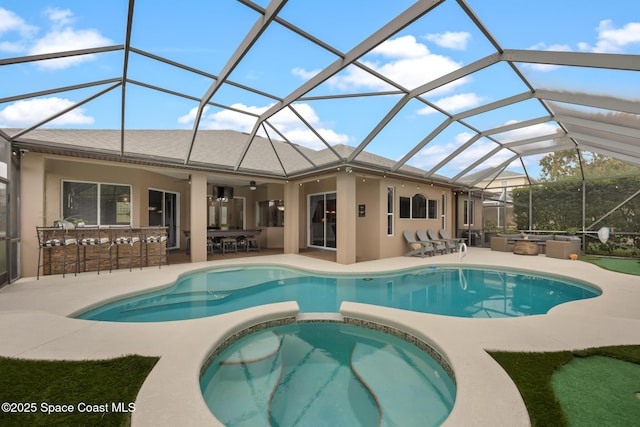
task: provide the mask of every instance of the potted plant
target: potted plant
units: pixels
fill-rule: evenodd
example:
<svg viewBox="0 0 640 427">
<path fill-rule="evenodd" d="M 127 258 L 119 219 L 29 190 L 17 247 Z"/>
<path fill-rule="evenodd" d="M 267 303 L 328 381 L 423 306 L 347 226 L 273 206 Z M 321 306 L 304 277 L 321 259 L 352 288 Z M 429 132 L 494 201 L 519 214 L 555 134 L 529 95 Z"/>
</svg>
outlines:
<svg viewBox="0 0 640 427">
<path fill-rule="evenodd" d="M 55 220 L 53 224 L 55 228 L 56 227 L 62 228 L 66 230 L 85 226 L 85 220 L 81 218 L 72 216 L 67 218 L 59 219 Z"/>
<path fill-rule="evenodd" d="M 567 235 L 576 235 L 578 228 L 576 227 L 567 227 L 566 232 L 567 230 Z"/>
<path fill-rule="evenodd" d="M 229 224 L 221 224 L 220 226 L 221 230 L 228 230 L 229 228 Z"/>
</svg>

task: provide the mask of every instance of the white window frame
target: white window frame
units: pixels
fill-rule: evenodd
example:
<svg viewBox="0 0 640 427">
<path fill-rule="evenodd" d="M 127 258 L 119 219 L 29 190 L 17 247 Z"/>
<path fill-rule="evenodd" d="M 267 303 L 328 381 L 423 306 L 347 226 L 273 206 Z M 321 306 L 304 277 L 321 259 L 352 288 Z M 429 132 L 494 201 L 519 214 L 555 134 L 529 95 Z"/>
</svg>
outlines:
<svg viewBox="0 0 640 427">
<path fill-rule="evenodd" d="M 466 226 L 470 226 L 474 225 L 475 207 L 475 202 L 476 201 L 472 200 L 465 199 L 463 205 L 464 209 L 463 218 L 465 227 Z M 469 217 L 471 220 L 471 222 L 469 222 Z"/>
<path fill-rule="evenodd" d="M 425 220 L 438 220 L 438 200 L 429 198 L 425 195 L 421 193 L 417 193 L 412 196 L 408 197 L 404 196 L 399 197 L 402 198 L 409 199 L 409 217 L 399 217 L 402 219 Z M 423 197 L 425 201 L 425 217 L 414 217 L 413 214 L 414 202 L 414 198 L 418 195 Z M 435 216 L 429 216 L 429 203 L 435 203 Z"/>
<path fill-rule="evenodd" d="M 438 219 L 438 200 L 436 199 L 431 199 L 427 198 L 427 218 L 425 219 Z M 433 216 L 430 215 L 430 206 L 431 202 L 435 204 L 435 208 L 433 214 Z"/>
</svg>

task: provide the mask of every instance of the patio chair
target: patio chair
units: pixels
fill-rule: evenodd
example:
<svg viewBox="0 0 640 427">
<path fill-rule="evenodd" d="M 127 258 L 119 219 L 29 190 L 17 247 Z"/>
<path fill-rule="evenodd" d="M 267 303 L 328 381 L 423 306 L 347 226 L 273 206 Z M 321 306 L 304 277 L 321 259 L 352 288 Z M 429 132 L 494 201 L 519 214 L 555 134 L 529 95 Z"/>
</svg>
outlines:
<svg viewBox="0 0 640 427">
<path fill-rule="evenodd" d="M 418 230 L 417 233 L 418 241 L 428 243 L 432 245 L 434 249 L 434 253 L 441 251 L 442 254 L 446 254 L 447 250 L 446 244 L 441 241 L 435 241 L 429 238 L 425 230 Z"/>
<path fill-rule="evenodd" d="M 250 236 L 245 239 L 246 244 L 245 249 L 246 252 L 251 251 L 260 251 L 260 239 L 256 236 Z"/>
<path fill-rule="evenodd" d="M 447 251 L 453 252 L 457 250 L 457 246 L 455 242 L 453 240 L 449 240 L 441 238 L 438 235 L 434 230 L 428 229 L 427 232 L 428 237 L 432 240 L 435 241 L 444 243 Z"/>
<path fill-rule="evenodd" d="M 428 253 L 431 257 L 434 253 L 434 248 L 432 244 L 425 242 L 420 242 L 416 240 L 414 234 L 408 230 L 404 230 L 403 233 L 404 237 L 408 244 L 411 250 L 404 255 L 407 256 L 413 256 L 418 255 L 424 257 Z"/>
<path fill-rule="evenodd" d="M 446 240 L 450 240 L 454 241 L 456 245 L 459 245 L 461 243 L 463 243 L 463 239 L 461 238 L 451 238 L 446 229 L 442 228 L 439 230 L 439 234 L 442 239 Z"/>
<path fill-rule="evenodd" d="M 234 252 L 236 255 L 238 252 L 238 240 L 234 237 L 222 237 L 220 240 L 221 247 L 221 251 L 223 255 L 229 252 Z"/>
</svg>

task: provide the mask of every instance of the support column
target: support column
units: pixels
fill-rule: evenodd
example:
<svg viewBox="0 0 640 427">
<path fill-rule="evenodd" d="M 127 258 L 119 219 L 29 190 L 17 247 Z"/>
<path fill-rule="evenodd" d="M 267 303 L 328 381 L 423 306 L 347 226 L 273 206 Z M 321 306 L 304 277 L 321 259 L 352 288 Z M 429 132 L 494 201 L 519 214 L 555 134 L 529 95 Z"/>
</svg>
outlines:
<svg viewBox="0 0 640 427">
<path fill-rule="evenodd" d="M 285 207 L 284 216 L 284 253 L 289 254 L 295 254 L 299 253 L 299 237 L 301 232 L 300 227 L 300 186 L 296 183 L 288 182 L 284 184 L 284 203 Z"/>
<path fill-rule="evenodd" d="M 21 226 L 20 234 L 21 238 L 20 261 L 22 277 L 31 277 L 37 274 L 37 263 L 39 247 L 37 239 L 36 226 L 51 226 L 53 223 L 48 223 L 45 214 L 45 158 L 36 153 L 29 153 L 21 158 L 20 173 L 20 178 L 22 191 L 20 196 Z"/>
<path fill-rule="evenodd" d="M 337 249 L 336 259 L 339 264 L 351 264 L 356 262 L 356 218 L 357 214 L 356 201 L 356 178 L 353 174 L 345 173 L 338 173 L 336 180 L 336 207 L 337 215 L 336 219 Z"/>
<path fill-rule="evenodd" d="M 207 178 L 206 174 L 200 173 L 195 173 L 191 175 L 190 198 L 190 227 L 191 237 L 190 252 L 191 262 L 202 262 L 207 261 Z"/>
</svg>

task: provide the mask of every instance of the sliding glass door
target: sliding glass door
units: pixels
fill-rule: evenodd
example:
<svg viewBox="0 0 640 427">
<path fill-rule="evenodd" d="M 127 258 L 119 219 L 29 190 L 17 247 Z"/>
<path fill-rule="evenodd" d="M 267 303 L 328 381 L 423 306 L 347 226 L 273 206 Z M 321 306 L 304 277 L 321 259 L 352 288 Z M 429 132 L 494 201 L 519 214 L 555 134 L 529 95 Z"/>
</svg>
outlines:
<svg viewBox="0 0 640 427">
<path fill-rule="evenodd" d="M 336 192 L 329 193 L 313 194 L 308 196 L 309 227 L 308 238 L 308 246 L 313 247 L 336 249 Z"/>
<path fill-rule="evenodd" d="M 149 204 L 148 208 L 149 226 L 164 226 L 168 228 L 167 243 L 167 248 L 178 248 L 178 241 L 177 237 L 179 232 L 179 193 L 149 189 Z"/>
</svg>

